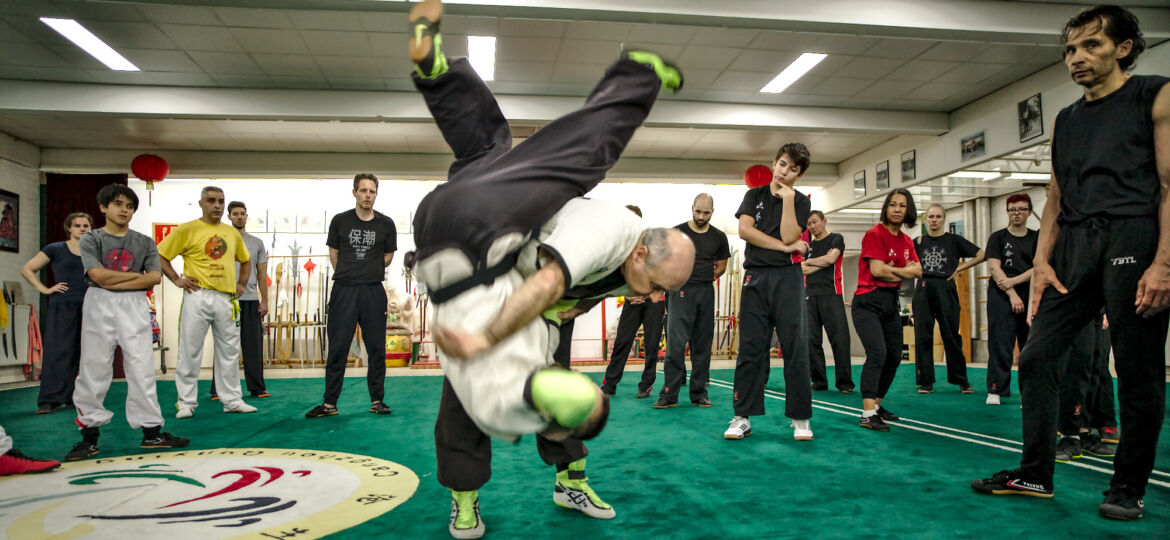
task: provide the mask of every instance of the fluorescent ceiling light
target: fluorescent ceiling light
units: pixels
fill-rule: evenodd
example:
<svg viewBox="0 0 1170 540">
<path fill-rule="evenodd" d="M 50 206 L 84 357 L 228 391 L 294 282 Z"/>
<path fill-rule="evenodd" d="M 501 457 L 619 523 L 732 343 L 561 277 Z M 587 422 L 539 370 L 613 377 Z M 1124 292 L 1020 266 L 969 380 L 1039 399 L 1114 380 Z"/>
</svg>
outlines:
<svg viewBox="0 0 1170 540">
<path fill-rule="evenodd" d="M 986 181 L 998 178 L 1002 176 L 1002 173 L 993 171 L 989 172 L 981 171 L 959 171 L 945 175 L 945 176 L 953 178 L 961 178 L 980 179 Z"/>
<path fill-rule="evenodd" d="M 40 21 L 49 26 L 111 69 L 119 71 L 141 71 L 137 67 L 96 36 L 73 19 L 40 17 Z"/>
<path fill-rule="evenodd" d="M 869 214 L 879 214 L 882 210 L 878 209 L 850 208 L 837 211 L 840 213 L 846 213 Z"/>
<path fill-rule="evenodd" d="M 1012 173 L 1006 178 L 1009 180 L 1050 180 L 1050 174 L 1046 173 Z"/>
<path fill-rule="evenodd" d="M 781 93 L 804 75 L 828 56 L 827 54 L 819 53 L 804 53 L 787 67 L 771 81 L 762 88 L 759 92 L 770 93 Z"/>
<path fill-rule="evenodd" d="M 484 81 L 494 81 L 495 50 L 496 52 L 496 37 L 490 36 L 468 36 L 467 43 L 469 61 L 474 69 Z"/>
</svg>

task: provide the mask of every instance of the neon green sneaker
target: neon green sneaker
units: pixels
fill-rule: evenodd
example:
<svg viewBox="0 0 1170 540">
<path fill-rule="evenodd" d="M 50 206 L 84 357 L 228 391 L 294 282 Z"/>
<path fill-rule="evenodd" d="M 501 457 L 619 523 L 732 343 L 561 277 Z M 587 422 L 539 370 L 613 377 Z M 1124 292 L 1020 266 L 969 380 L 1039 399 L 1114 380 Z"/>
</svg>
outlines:
<svg viewBox="0 0 1170 540">
<path fill-rule="evenodd" d="M 656 54 L 648 51 L 629 50 L 623 52 L 623 56 L 632 60 L 652 67 L 661 81 L 664 88 L 669 89 L 672 93 L 676 93 L 682 89 L 684 80 L 683 76 L 677 66 L 670 62 L 666 61 Z"/>
<path fill-rule="evenodd" d="M 437 0 L 426 0 L 417 3 L 410 12 L 407 33 L 409 37 L 408 46 L 410 58 L 416 63 L 415 71 L 421 78 L 434 79 L 448 70 L 448 62 L 441 50 L 442 38 L 440 32 L 440 22 L 443 12 L 442 4 Z M 426 37 L 432 37 L 431 44 L 426 42 Z"/>
<path fill-rule="evenodd" d="M 586 421 L 596 406 L 598 388 L 588 376 L 574 371 L 559 367 L 551 367 L 540 370 L 532 376 L 530 387 L 533 404 L 538 410 L 551 416 L 556 423 L 568 429 L 576 428 Z"/>
<path fill-rule="evenodd" d="M 602 500 L 588 484 L 588 480 L 585 474 L 586 459 L 582 458 L 569 464 L 569 469 L 557 472 L 553 499 L 556 504 L 563 507 L 579 511 L 591 517 L 601 519 L 612 519 L 616 517 L 616 513 L 612 506 Z"/>
<path fill-rule="evenodd" d="M 481 518 L 478 506 L 478 491 L 459 491 L 451 490 L 452 498 L 451 520 L 449 526 L 449 532 L 453 538 L 462 539 L 474 539 L 481 538 L 485 532 L 485 527 Z"/>
</svg>

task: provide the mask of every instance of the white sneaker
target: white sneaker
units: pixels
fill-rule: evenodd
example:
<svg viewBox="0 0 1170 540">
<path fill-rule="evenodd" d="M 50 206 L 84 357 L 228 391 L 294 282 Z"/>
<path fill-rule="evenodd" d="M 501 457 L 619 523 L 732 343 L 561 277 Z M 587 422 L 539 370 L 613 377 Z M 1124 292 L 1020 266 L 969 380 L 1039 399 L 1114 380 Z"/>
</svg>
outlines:
<svg viewBox="0 0 1170 540">
<path fill-rule="evenodd" d="M 814 436 L 811 427 L 809 419 L 797 420 L 791 420 L 791 425 L 794 429 L 794 439 L 800 441 L 813 440 Z"/>
<path fill-rule="evenodd" d="M 235 406 L 230 408 L 226 407 L 224 409 L 224 413 L 250 413 L 257 412 L 257 408 L 246 403 L 241 400 Z"/>
<path fill-rule="evenodd" d="M 739 440 L 751 435 L 752 431 L 749 418 L 747 417 L 736 416 L 729 422 L 730 426 L 724 433 L 724 439 Z"/>
<path fill-rule="evenodd" d="M 987 394 L 986 405 L 1000 405 L 1001 403 L 1000 396 L 997 394 Z"/>
<path fill-rule="evenodd" d="M 193 416 L 193 408 L 188 407 L 177 406 L 178 410 L 175 416 L 178 419 L 184 419 L 189 418 Z"/>
</svg>

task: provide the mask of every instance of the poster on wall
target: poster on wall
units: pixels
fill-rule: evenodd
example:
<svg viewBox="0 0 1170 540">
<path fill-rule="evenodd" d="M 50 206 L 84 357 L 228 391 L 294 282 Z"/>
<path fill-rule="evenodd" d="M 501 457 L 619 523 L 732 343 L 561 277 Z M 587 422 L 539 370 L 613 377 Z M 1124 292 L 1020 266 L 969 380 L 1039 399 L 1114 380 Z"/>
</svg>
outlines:
<svg viewBox="0 0 1170 540">
<path fill-rule="evenodd" d="M 291 212 L 283 211 L 273 211 L 268 214 L 269 223 L 266 231 L 271 232 L 276 232 L 291 233 L 296 232 L 296 214 Z"/>
<path fill-rule="evenodd" d="M 911 150 L 901 155 L 901 176 L 902 182 L 907 182 L 916 178 L 916 150 Z"/>
<path fill-rule="evenodd" d="M 250 232 L 266 232 L 268 224 L 267 210 L 249 210 L 247 216 L 246 229 Z"/>
<path fill-rule="evenodd" d="M 158 222 L 152 224 L 153 239 L 156 245 L 160 243 L 179 226 L 179 223 L 156 223 Z"/>
<path fill-rule="evenodd" d="M 887 160 L 877 164 L 875 174 L 876 182 L 876 186 L 879 191 L 890 187 L 889 174 L 889 161 Z"/>
<path fill-rule="evenodd" d="M 0 189 L 0 251 L 19 252 L 19 194 Z"/>
<path fill-rule="evenodd" d="M 985 143 L 985 132 L 982 131 L 975 134 L 965 137 L 961 139 L 961 161 L 966 161 L 973 158 L 982 156 L 986 154 Z"/>
<path fill-rule="evenodd" d="M 859 198 L 865 196 L 866 192 L 866 188 L 865 169 L 854 173 L 854 192 L 855 198 Z"/>
<path fill-rule="evenodd" d="M 1020 142 L 1034 138 L 1043 134 L 1042 108 L 1041 103 L 1041 95 L 1038 93 L 1018 103 L 1018 115 Z"/>
<path fill-rule="evenodd" d="M 301 214 L 297 214 L 297 221 L 296 232 L 301 233 L 326 233 L 325 210 L 318 212 Z"/>
</svg>

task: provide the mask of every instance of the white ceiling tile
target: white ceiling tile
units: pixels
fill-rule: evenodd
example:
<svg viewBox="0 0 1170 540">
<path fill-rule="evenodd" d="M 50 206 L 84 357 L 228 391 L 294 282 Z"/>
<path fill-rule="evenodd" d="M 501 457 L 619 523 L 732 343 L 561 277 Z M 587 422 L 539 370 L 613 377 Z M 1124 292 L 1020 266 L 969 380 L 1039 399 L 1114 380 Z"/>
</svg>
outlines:
<svg viewBox="0 0 1170 540">
<path fill-rule="evenodd" d="M 830 96 L 849 97 L 855 95 L 863 89 L 873 83 L 873 80 L 836 77 L 832 77 L 827 79 L 812 90 L 813 95 L 823 95 Z"/>
<path fill-rule="evenodd" d="M 682 93 L 689 95 L 692 91 L 708 89 L 723 71 L 719 70 L 691 69 L 687 68 L 683 69 L 684 83 Z"/>
<path fill-rule="evenodd" d="M 99 70 L 88 70 L 95 82 L 113 84 L 125 84 L 150 85 L 154 84 L 153 74 L 144 72 L 115 71 L 107 69 L 101 69 Z"/>
<path fill-rule="evenodd" d="M 202 71 L 201 67 L 182 51 L 172 50 L 142 49 L 121 49 L 121 54 L 141 70 L 156 72 L 180 72 L 197 73 Z"/>
<path fill-rule="evenodd" d="M 831 54 L 854 55 L 858 55 L 871 48 L 881 40 L 879 38 L 847 35 L 839 35 L 830 34 L 824 35 L 811 46 L 810 52 L 818 52 Z"/>
<path fill-rule="evenodd" d="M 989 44 L 977 42 L 940 42 L 923 53 L 919 58 L 926 60 L 937 60 L 962 62 L 969 61 L 986 49 Z"/>
<path fill-rule="evenodd" d="M 525 82 L 548 83 L 555 64 L 551 62 L 511 62 L 497 61 L 495 65 L 495 79 L 499 81 Z"/>
<path fill-rule="evenodd" d="M 902 59 L 872 58 L 862 57 L 858 57 L 853 60 L 832 74 L 836 77 L 847 77 L 877 79 L 884 77 L 907 62 Z"/>
<path fill-rule="evenodd" d="M 231 31 L 236 40 L 247 52 L 258 53 L 307 54 L 308 50 L 298 31 L 285 29 L 241 28 L 232 28 Z M 365 43 L 364 33 L 360 32 L 350 33 L 349 39 Z"/>
<path fill-rule="evenodd" d="M 923 84 L 919 82 L 897 81 L 879 81 L 857 93 L 857 97 L 875 99 L 885 99 L 887 100 L 902 97 Z"/>
<path fill-rule="evenodd" d="M 364 77 L 366 78 L 352 77 L 329 76 L 327 78 L 330 84 L 331 88 L 341 90 L 358 90 L 381 91 L 385 90 L 385 84 L 380 78 Z"/>
<path fill-rule="evenodd" d="M 912 60 L 890 73 L 885 78 L 890 80 L 913 81 L 925 82 L 926 81 L 931 81 L 962 64 L 955 62 L 920 60 Z"/>
<path fill-rule="evenodd" d="M 749 91 L 719 90 L 707 90 L 702 93 L 698 99 L 705 101 L 712 101 L 738 103 L 743 103 L 748 102 L 754 96 L 755 92 Z"/>
<path fill-rule="evenodd" d="M 0 20 L 0 42 L 20 42 L 27 41 L 29 38 L 18 30 L 15 26 L 13 26 L 1 19 Z"/>
<path fill-rule="evenodd" d="M 914 58 L 936 44 L 936 40 L 917 39 L 883 38 L 878 41 L 875 45 L 864 51 L 863 55 L 869 57 L 892 58 Z"/>
<path fill-rule="evenodd" d="M 724 69 L 732 63 L 741 51 L 735 48 L 698 46 L 688 45 L 677 60 L 685 72 L 688 68 L 711 69 Z"/>
<path fill-rule="evenodd" d="M 316 55 L 333 55 L 374 56 L 374 50 L 370 43 L 365 32 L 322 31 L 318 30 L 304 30 L 299 33 L 311 52 Z M 406 44 L 405 39 L 399 46 L 405 50 Z"/>
<path fill-rule="evenodd" d="M 175 23 L 193 25 L 204 25 L 213 26 L 220 25 L 221 21 L 210 8 L 204 7 L 169 5 L 139 4 L 137 9 L 149 20 L 158 23 Z"/>
<path fill-rule="evenodd" d="M 247 88 L 271 88 L 275 86 L 266 75 L 260 74 L 222 74 L 214 73 L 211 75 L 222 87 Z"/>
<path fill-rule="evenodd" d="M 812 52 L 811 46 L 820 38 L 820 34 L 776 31 L 761 31 L 748 46 L 749 48 L 787 51 Z"/>
<path fill-rule="evenodd" d="M 528 95 L 536 95 L 546 92 L 547 88 L 547 84 L 526 82 L 500 81 L 493 81 L 487 83 L 492 92 L 499 94 Z M 572 95 L 579 95 L 575 93 Z"/>
<path fill-rule="evenodd" d="M 750 44 L 757 36 L 760 32 L 756 30 L 744 29 L 720 28 L 700 28 L 694 34 L 688 44 L 701 46 L 730 47 L 742 48 Z"/>
<path fill-rule="evenodd" d="M 312 56 L 289 54 L 253 54 L 252 57 L 267 74 L 278 75 L 319 76 L 321 72 Z"/>
<path fill-rule="evenodd" d="M 499 19 L 491 17 L 445 16 L 442 20 L 442 32 L 446 33 L 448 32 L 469 35 L 499 36 Z M 383 31 L 397 32 L 405 30 L 405 21 L 404 21 L 402 30 L 392 28 L 380 30 Z"/>
<path fill-rule="evenodd" d="M 783 93 L 788 94 L 812 94 L 814 89 L 828 78 L 812 75 L 806 75 L 799 79 L 789 86 Z"/>
<path fill-rule="evenodd" d="M 551 62 L 556 60 L 561 47 L 561 40 L 549 38 L 498 37 L 496 43 L 496 55 L 497 61 L 524 61 Z"/>
<path fill-rule="evenodd" d="M 752 72 L 725 71 L 708 87 L 712 90 L 727 90 L 738 91 L 757 92 L 775 76 L 771 74 Z"/>
<path fill-rule="evenodd" d="M 336 11 L 306 11 L 292 10 L 287 13 L 294 26 L 299 29 L 316 30 L 337 30 L 354 32 L 361 29 L 361 19 L 365 14 L 360 12 Z"/>
<path fill-rule="evenodd" d="M 557 58 L 558 62 L 598 64 L 608 65 L 616 60 L 621 51 L 620 43 L 613 41 L 600 41 L 574 40 L 564 39 Z"/>
<path fill-rule="evenodd" d="M 1000 74 L 1014 66 L 1007 64 L 986 64 L 970 62 L 966 62 L 938 77 L 937 82 L 958 83 L 972 83 L 981 82 Z"/>
<path fill-rule="evenodd" d="M 407 13 L 375 12 L 363 12 L 361 20 L 361 28 L 366 31 L 373 32 L 406 32 L 408 21 Z M 443 26 L 442 30 L 445 32 L 449 31 L 447 22 L 450 18 L 445 17 L 443 20 Z"/>
<path fill-rule="evenodd" d="M 772 51 L 748 49 L 742 51 L 728 67 L 729 70 L 763 72 L 777 74 L 798 57 L 800 53 L 785 51 Z"/>
<path fill-rule="evenodd" d="M 178 45 L 181 49 L 189 51 L 211 51 L 244 52 L 227 27 L 223 27 L 165 24 L 160 24 L 159 28 Z"/>
<path fill-rule="evenodd" d="M 212 8 L 219 19 L 226 25 L 230 27 L 259 28 L 294 28 L 286 10 L 276 9 L 262 9 L 215 7 Z"/>
<path fill-rule="evenodd" d="M 501 19 L 499 25 L 499 36 L 530 37 L 547 37 L 558 38 L 562 37 L 567 23 L 563 21 L 519 19 Z"/>
<path fill-rule="evenodd" d="M 569 23 L 563 37 L 570 39 L 597 40 L 607 40 L 626 41 L 633 25 L 626 23 L 602 22 L 573 21 Z"/>
<path fill-rule="evenodd" d="M 965 89 L 967 85 L 959 84 L 953 84 L 937 82 L 929 82 L 903 96 L 908 99 L 937 101 L 950 98 Z"/>
<path fill-rule="evenodd" d="M 372 57 L 336 56 L 317 56 L 317 63 L 321 70 L 328 78 L 343 77 L 361 78 L 366 77 L 377 78 L 385 67 L 384 59 Z"/>
<path fill-rule="evenodd" d="M 145 22 L 149 19 L 134 5 L 108 2 L 67 2 L 70 13 L 70 17 L 82 21 L 88 25 L 90 21 L 112 21 Z"/>
<path fill-rule="evenodd" d="M 375 56 L 391 57 L 408 57 L 408 52 L 407 46 L 408 40 L 407 34 L 402 33 L 381 33 L 369 32 L 365 35 L 369 41 L 371 50 Z M 445 39 L 443 45 L 445 54 L 453 50 L 451 46 L 453 45 L 450 41 Z"/>
<path fill-rule="evenodd" d="M 82 69 L 110 69 L 83 50 L 71 44 L 67 44 L 48 47 L 55 55 L 65 59 L 69 64 Z"/>
<path fill-rule="evenodd" d="M 632 26 L 630 32 L 626 38 L 627 42 L 636 45 L 647 44 L 675 44 L 679 45 L 686 44 L 698 29 L 694 27 L 671 25 L 636 24 Z"/>
<path fill-rule="evenodd" d="M 929 110 L 937 101 L 929 100 L 901 99 L 894 99 L 886 105 L 889 109 L 897 110 L 914 111 Z"/>
<path fill-rule="evenodd" d="M 156 24 L 140 22 L 135 23 L 127 22 L 93 21 L 86 21 L 85 26 L 92 32 L 112 47 L 119 50 L 123 48 L 158 49 L 178 49 L 177 45 L 160 30 Z"/>
<path fill-rule="evenodd" d="M 241 53 L 198 51 L 192 51 L 188 53 L 194 61 L 198 63 L 206 72 L 213 74 L 254 74 L 262 71 L 249 55 Z"/>
<path fill-rule="evenodd" d="M 73 65 L 60 55 L 49 48 L 38 44 L 27 42 L 6 44 L 0 48 L 0 64 L 19 66 L 30 66 L 60 68 L 69 68 Z"/>
<path fill-rule="evenodd" d="M 1021 63 L 1034 64 L 1051 64 L 1060 61 L 1059 48 L 1055 45 L 1048 46 L 1030 45 L 1016 45 L 994 44 L 971 59 L 975 62 L 996 63 L 1008 63 L 1017 64 Z"/>
</svg>

